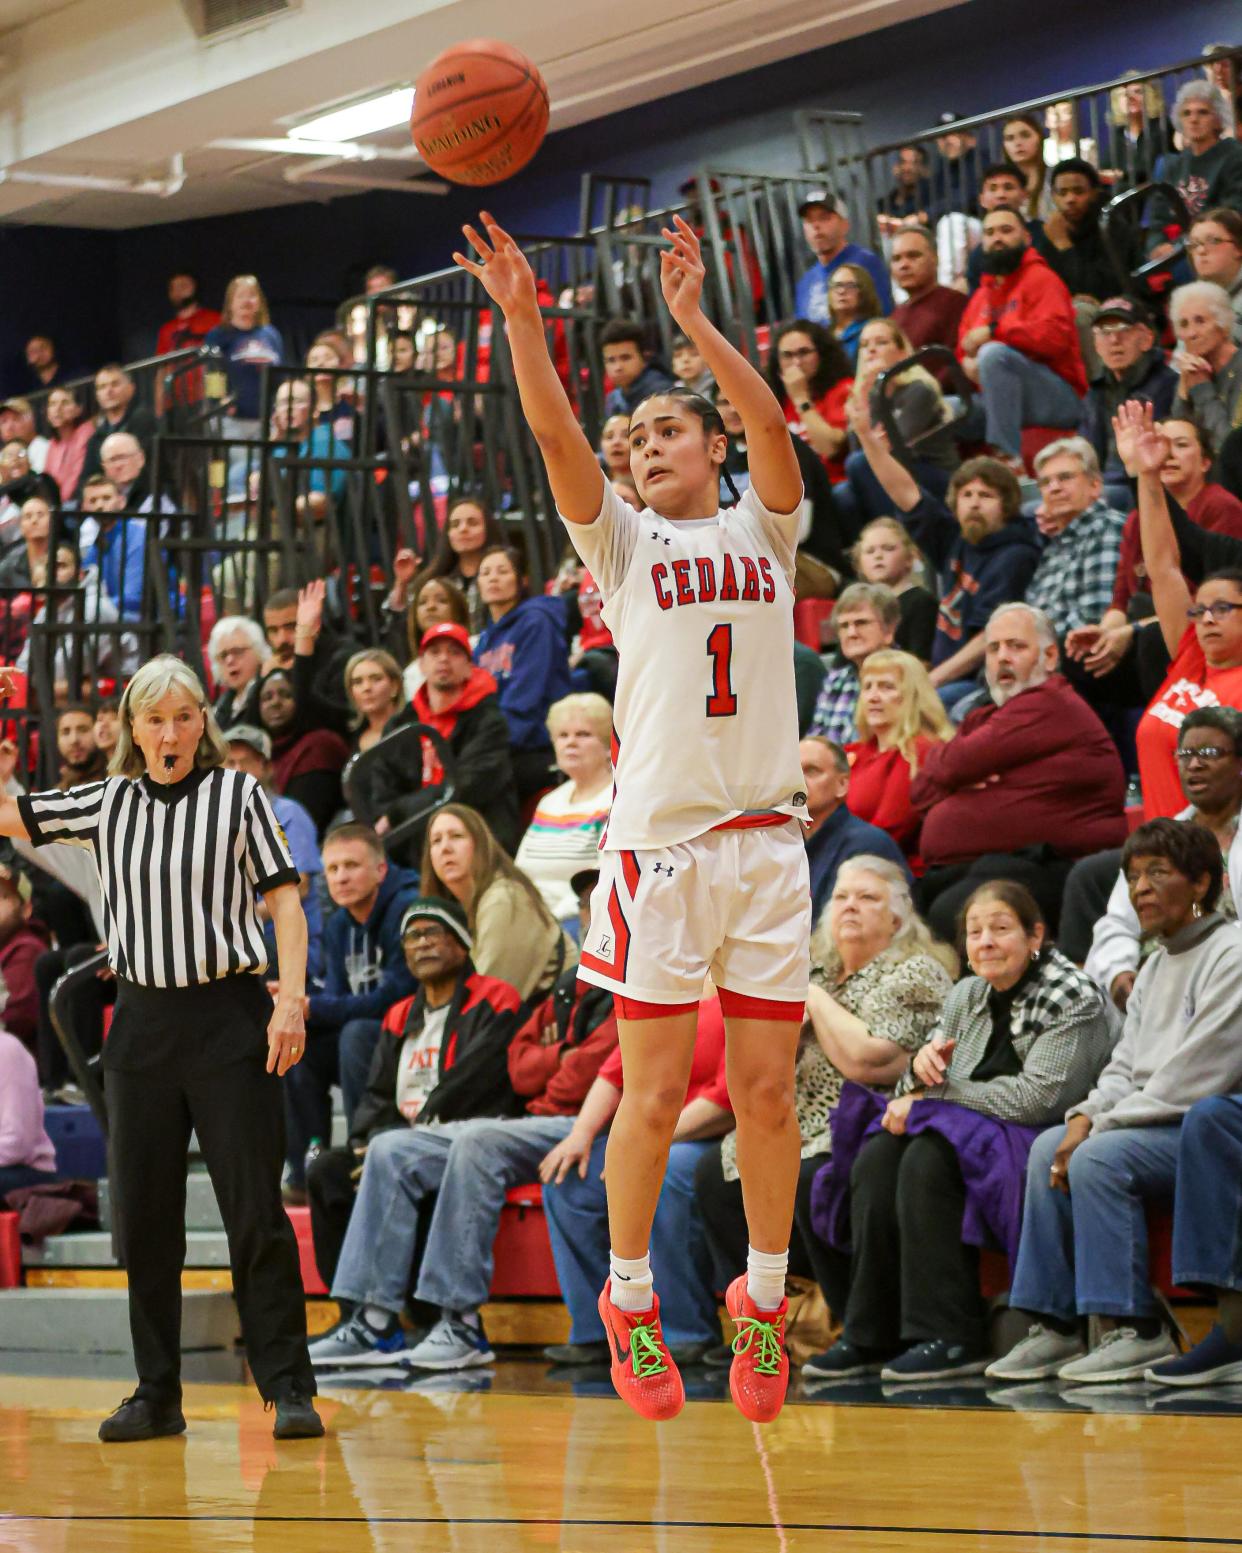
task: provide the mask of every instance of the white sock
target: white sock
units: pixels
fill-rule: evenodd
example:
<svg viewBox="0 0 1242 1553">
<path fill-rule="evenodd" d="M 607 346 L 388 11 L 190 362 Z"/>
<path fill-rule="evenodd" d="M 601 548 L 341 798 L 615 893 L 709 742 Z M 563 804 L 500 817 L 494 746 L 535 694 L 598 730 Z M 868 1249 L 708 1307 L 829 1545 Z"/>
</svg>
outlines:
<svg viewBox="0 0 1242 1553">
<path fill-rule="evenodd" d="M 649 1253 L 637 1259 L 621 1259 L 610 1252 L 610 1294 L 613 1304 L 619 1309 L 632 1312 L 651 1310 L 654 1300 L 653 1279 L 650 1266 Z"/>
<path fill-rule="evenodd" d="M 789 1259 L 788 1249 L 782 1253 L 764 1253 L 748 1245 L 747 1272 L 747 1293 L 757 1308 L 768 1311 L 778 1309 L 785 1297 L 785 1283 Z"/>
<path fill-rule="evenodd" d="M 386 1333 L 393 1325 L 397 1318 L 392 1312 L 373 1304 L 369 1303 L 363 1306 L 362 1317 L 367 1327 L 378 1333 Z"/>
<path fill-rule="evenodd" d="M 481 1319 L 478 1309 L 472 1309 L 456 1311 L 446 1308 L 442 1308 L 442 1317 L 450 1322 L 454 1320 L 476 1331 L 481 1331 Z"/>
</svg>

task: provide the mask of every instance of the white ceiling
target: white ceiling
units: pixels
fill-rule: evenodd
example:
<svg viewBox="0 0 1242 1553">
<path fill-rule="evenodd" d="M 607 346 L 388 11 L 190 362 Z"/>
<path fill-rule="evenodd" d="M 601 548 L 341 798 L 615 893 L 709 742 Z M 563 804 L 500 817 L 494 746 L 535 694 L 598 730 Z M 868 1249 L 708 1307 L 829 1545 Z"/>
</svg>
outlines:
<svg viewBox="0 0 1242 1553">
<path fill-rule="evenodd" d="M 0 148 L 0 220 L 119 229 L 343 195 L 350 189 L 335 183 L 287 180 L 307 159 L 209 148 L 214 139 L 282 136 L 285 126 L 331 105 L 412 80 L 435 54 L 456 39 L 497 35 L 525 50 L 539 65 L 550 87 L 554 130 L 955 4 L 964 0 L 577 0 L 373 0 L 304 0 L 288 15 L 207 42 L 194 36 L 179 0 L 0 0 Z M 174 154 L 184 157 L 185 184 L 167 199 L 121 191 L 68 190 L 25 181 L 31 175 L 92 176 L 126 182 L 166 179 Z M 325 170 L 327 176 L 402 181 L 427 177 L 401 129 L 372 142 L 404 156 Z"/>
</svg>

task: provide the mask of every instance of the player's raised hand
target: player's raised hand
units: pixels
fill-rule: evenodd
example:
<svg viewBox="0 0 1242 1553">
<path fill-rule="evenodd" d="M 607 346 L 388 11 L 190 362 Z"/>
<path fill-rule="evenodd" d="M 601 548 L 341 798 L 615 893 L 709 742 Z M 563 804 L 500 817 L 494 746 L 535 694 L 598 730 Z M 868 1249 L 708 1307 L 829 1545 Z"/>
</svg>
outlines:
<svg viewBox="0 0 1242 1553">
<path fill-rule="evenodd" d="M 452 256 L 455 263 L 479 280 L 488 294 L 508 319 L 527 309 L 538 312 L 538 300 L 534 274 L 527 259 L 514 239 L 484 210 L 479 217 L 485 233 L 468 224 L 462 230 L 478 257 L 473 260 L 457 250 Z"/>
<path fill-rule="evenodd" d="M 699 239 L 688 223 L 680 215 L 673 215 L 674 228 L 662 228 L 662 234 L 672 246 L 660 254 L 660 277 L 663 296 L 673 318 L 685 331 L 701 313 L 701 302 L 705 271 Z"/>
</svg>

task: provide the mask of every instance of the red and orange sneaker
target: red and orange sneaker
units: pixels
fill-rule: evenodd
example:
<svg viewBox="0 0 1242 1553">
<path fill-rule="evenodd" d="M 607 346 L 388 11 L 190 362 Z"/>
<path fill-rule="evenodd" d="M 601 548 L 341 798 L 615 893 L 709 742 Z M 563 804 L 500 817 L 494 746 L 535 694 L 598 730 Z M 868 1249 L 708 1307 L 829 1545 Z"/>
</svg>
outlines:
<svg viewBox="0 0 1242 1553">
<path fill-rule="evenodd" d="M 736 1327 L 730 1376 L 730 1391 L 736 1406 L 748 1420 L 760 1424 L 776 1419 L 784 1403 L 789 1378 L 789 1361 L 785 1346 L 785 1320 L 788 1309 L 787 1298 L 776 1310 L 762 1311 L 754 1304 L 747 1292 L 747 1277 L 744 1273 L 733 1281 L 726 1292 L 726 1308 Z"/>
<path fill-rule="evenodd" d="M 611 1377 L 618 1396 L 642 1417 L 654 1421 L 670 1420 L 681 1411 L 685 1398 L 683 1382 L 664 1342 L 657 1295 L 650 1311 L 628 1312 L 615 1307 L 610 1296 L 610 1285 L 606 1284 L 598 1302 L 600 1317 L 609 1335 L 611 1351 Z"/>
</svg>

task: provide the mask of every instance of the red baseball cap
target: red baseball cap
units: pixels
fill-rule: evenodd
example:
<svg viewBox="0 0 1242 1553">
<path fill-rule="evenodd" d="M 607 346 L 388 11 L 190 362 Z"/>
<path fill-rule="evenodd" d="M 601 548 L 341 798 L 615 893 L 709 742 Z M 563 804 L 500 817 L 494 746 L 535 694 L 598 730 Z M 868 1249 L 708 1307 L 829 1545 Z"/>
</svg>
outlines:
<svg viewBox="0 0 1242 1553">
<path fill-rule="evenodd" d="M 470 658 L 471 648 L 469 635 L 465 628 L 453 622 L 441 622 L 428 629 L 423 635 L 420 645 L 420 653 L 436 640 L 448 640 L 456 644 Z"/>
</svg>

